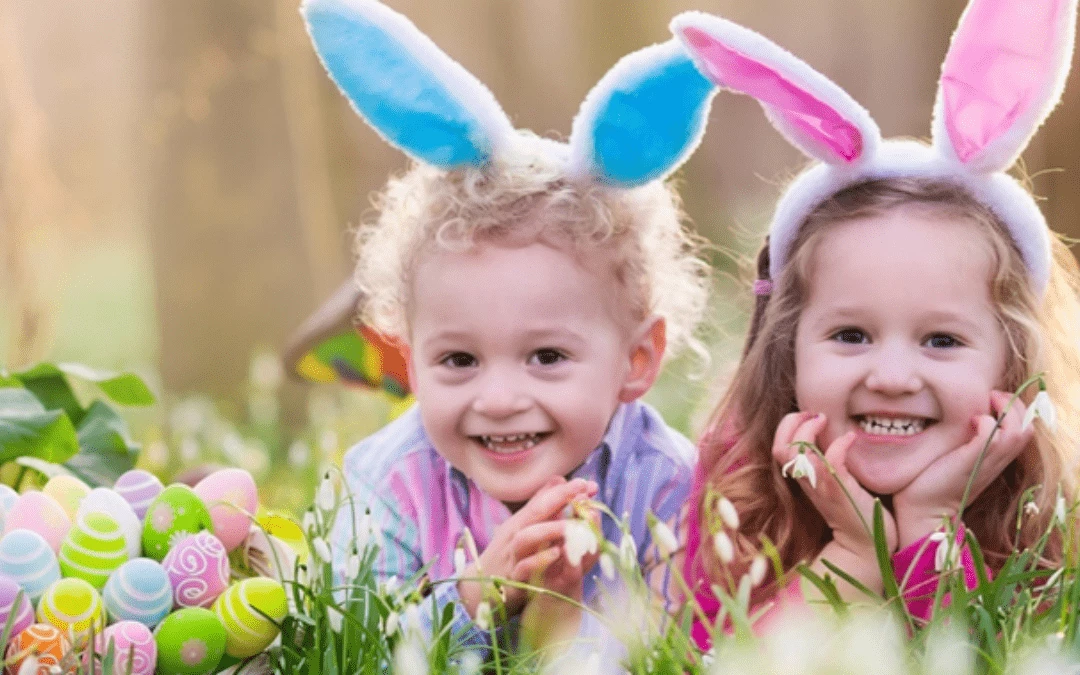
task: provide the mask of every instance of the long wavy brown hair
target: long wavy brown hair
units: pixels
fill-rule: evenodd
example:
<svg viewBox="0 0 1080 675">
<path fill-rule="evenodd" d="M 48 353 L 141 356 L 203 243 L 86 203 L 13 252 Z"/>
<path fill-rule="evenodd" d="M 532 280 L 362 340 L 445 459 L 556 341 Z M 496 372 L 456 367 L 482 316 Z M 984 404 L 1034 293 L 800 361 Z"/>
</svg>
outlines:
<svg viewBox="0 0 1080 675">
<path fill-rule="evenodd" d="M 1047 529 L 1060 488 L 1069 504 L 1075 500 L 1080 433 L 1080 271 L 1069 249 L 1055 237 L 1050 285 L 1040 299 L 1035 292 L 1019 251 L 1001 222 L 962 188 L 945 182 L 906 178 L 871 181 L 847 188 L 820 205 L 806 220 L 770 296 L 758 298 L 741 362 L 702 439 L 701 458 L 707 488 L 695 497 L 702 535 L 716 531 L 718 520 L 714 506 L 719 494 L 733 502 L 741 518 L 734 561 L 725 569 L 710 545 L 701 547 L 696 561 L 714 582 L 725 586 L 745 573 L 764 536 L 776 546 L 785 570 L 817 556 L 831 537 L 829 529 L 798 483 L 782 477 L 771 451 L 775 432 L 783 416 L 797 410 L 795 394 L 795 336 L 800 313 L 808 296 L 811 264 L 816 246 L 833 225 L 876 216 L 897 208 L 914 208 L 925 214 L 970 222 L 981 236 L 992 257 L 991 296 L 1010 347 L 1002 390 L 1014 390 L 1035 373 L 1046 373 L 1046 386 L 1058 410 L 1057 430 L 1052 434 L 1039 424 L 1034 441 L 964 511 L 964 522 L 977 538 L 991 567 L 998 566 L 1015 546 L 1031 546 Z M 1038 486 L 1032 497 L 1039 514 L 1025 516 L 1018 531 L 1017 522 L 1026 490 Z M 1061 538 L 1054 536 L 1045 551 L 1046 564 L 1058 562 L 1062 555 Z M 758 258 L 758 278 L 769 279 L 767 243 Z M 755 603 L 768 598 L 776 591 L 774 581 L 757 590 Z M 1034 386 L 1021 395 L 1026 403 L 1034 397 Z"/>
</svg>

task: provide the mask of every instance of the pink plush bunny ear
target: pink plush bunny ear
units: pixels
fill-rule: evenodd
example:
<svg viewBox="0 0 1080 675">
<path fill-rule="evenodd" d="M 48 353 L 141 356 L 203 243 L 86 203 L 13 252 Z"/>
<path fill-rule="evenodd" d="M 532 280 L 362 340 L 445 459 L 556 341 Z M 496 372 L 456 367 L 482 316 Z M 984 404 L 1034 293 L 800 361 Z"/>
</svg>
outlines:
<svg viewBox="0 0 1080 675">
<path fill-rule="evenodd" d="M 1027 145 L 1031 137 L 1059 101 L 1070 66 L 1075 36 L 1077 0 L 972 0 L 962 16 L 943 65 L 935 112 L 933 132 L 935 146 L 947 156 L 952 156 L 973 171 L 987 173 L 1008 169 Z"/>
<path fill-rule="evenodd" d="M 755 32 L 721 18 L 700 12 L 687 12 L 674 17 L 670 29 L 681 41 L 703 74 L 722 87 L 751 96 L 759 101 L 773 125 L 794 145 L 810 156 L 831 164 L 847 165 L 854 164 L 873 154 L 880 140 L 880 131 L 868 112 L 836 84 L 787 51 Z"/>
</svg>

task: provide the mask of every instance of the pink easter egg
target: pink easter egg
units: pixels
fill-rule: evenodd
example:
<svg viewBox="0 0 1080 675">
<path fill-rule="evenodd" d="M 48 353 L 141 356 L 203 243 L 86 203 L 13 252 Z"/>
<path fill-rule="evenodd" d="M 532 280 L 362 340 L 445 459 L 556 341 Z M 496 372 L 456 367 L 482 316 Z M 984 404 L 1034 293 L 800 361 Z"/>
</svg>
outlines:
<svg viewBox="0 0 1080 675">
<path fill-rule="evenodd" d="M 157 646 L 152 632 L 144 625 L 136 621 L 124 620 L 107 627 L 103 633 L 96 638 L 96 651 L 104 658 L 111 642 L 113 646 L 114 662 L 113 675 L 122 675 L 128 673 L 129 655 L 131 664 L 130 675 L 154 675 L 157 661 Z"/>
<path fill-rule="evenodd" d="M 2 630 L 11 614 L 15 615 L 12 624 L 10 635 L 15 636 L 34 622 L 34 614 L 29 595 L 24 592 L 21 597 L 19 604 L 15 606 L 15 601 L 21 589 L 18 583 L 5 575 L 0 575 L 0 630 Z"/>
<path fill-rule="evenodd" d="M 132 469 L 121 475 L 114 484 L 113 490 L 121 495 L 131 506 L 140 520 L 144 518 L 147 510 L 152 501 L 163 491 L 164 487 L 160 480 L 149 472 L 139 469 Z"/>
<path fill-rule="evenodd" d="M 220 540 L 210 533 L 204 531 L 185 536 L 173 545 L 162 561 L 162 566 L 165 570 L 173 587 L 174 606 L 178 608 L 189 607 L 198 607 L 209 608 L 220 594 L 227 588 L 229 579 L 229 564 L 226 550 Z"/>
<path fill-rule="evenodd" d="M 17 529 L 25 529 L 33 531 L 41 535 L 55 552 L 59 552 L 60 546 L 71 527 L 71 520 L 65 511 L 56 500 L 40 491 L 29 491 L 21 495 L 7 515 L 4 530 L 5 534 Z"/>
<path fill-rule="evenodd" d="M 248 471 L 238 468 L 227 468 L 215 472 L 202 479 L 194 488 L 195 492 L 209 508 L 215 534 L 229 552 L 244 542 L 252 522 L 249 514 L 254 515 L 258 504 L 257 489 L 254 479 Z"/>
</svg>

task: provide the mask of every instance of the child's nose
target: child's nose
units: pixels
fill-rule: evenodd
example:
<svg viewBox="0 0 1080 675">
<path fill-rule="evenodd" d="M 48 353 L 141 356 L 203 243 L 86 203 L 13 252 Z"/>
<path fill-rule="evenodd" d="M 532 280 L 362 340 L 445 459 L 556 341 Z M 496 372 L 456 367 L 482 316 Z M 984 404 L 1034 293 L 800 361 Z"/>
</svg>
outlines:
<svg viewBox="0 0 1080 675">
<path fill-rule="evenodd" d="M 915 392 L 921 389 L 923 385 L 922 380 L 918 373 L 914 356 L 901 347 L 890 347 L 886 346 L 876 353 L 864 383 L 868 389 L 888 395 L 901 395 Z"/>
<path fill-rule="evenodd" d="M 511 374 L 495 372 L 487 373 L 474 400 L 472 407 L 474 411 L 490 417 L 500 418 L 507 417 L 526 411 L 531 406 L 531 400 L 519 381 Z"/>
</svg>

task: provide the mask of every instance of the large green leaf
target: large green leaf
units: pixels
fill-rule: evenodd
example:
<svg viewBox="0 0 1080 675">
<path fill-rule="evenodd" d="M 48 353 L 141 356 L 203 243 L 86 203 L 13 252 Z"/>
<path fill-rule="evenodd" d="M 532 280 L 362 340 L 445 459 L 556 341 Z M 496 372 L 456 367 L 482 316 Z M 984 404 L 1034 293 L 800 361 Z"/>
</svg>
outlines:
<svg viewBox="0 0 1080 675">
<path fill-rule="evenodd" d="M 156 399 L 143 380 L 138 376 L 132 373 L 117 373 L 95 370 L 81 364 L 61 363 L 57 368 L 67 375 L 96 384 L 111 400 L 121 405 L 130 406 L 148 406 L 154 404 Z"/>
<path fill-rule="evenodd" d="M 106 404 L 96 400 L 88 409 L 84 418 L 78 429 L 79 452 L 63 464 L 67 469 L 91 486 L 112 485 L 121 474 L 133 468 L 140 448 L 131 440 L 126 421 Z"/>
<path fill-rule="evenodd" d="M 63 410 L 73 425 L 78 425 L 86 411 L 78 401 L 65 376 L 57 367 L 51 364 L 43 363 L 21 372 L 15 373 L 15 377 L 21 381 L 27 390 L 33 393 L 47 410 Z"/>
<path fill-rule="evenodd" d="M 23 387 L 23 383 L 2 368 L 0 368 L 0 388 L 13 387 Z"/>
<path fill-rule="evenodd" d="M 79 451 L 79 442 L 72 422 L 62 410 L 47 410 L 30 390 L 10 387 L 0 389 L 0 464 L 27 454 L 50 462 L 65 462 Z"/>
</svg>

